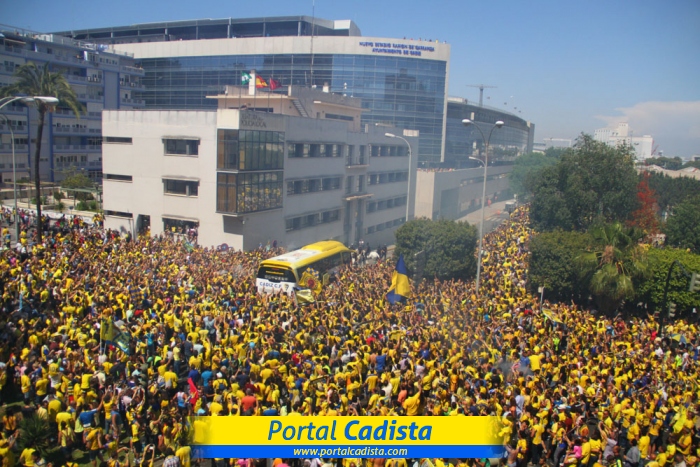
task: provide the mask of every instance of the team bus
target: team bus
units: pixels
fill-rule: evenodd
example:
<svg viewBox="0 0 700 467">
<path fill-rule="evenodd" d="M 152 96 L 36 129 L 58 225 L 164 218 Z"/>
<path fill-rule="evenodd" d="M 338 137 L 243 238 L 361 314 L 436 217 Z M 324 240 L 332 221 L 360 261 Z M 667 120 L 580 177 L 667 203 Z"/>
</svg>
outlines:
<svg viewBox="0 0 700 467">
<path fill-rule="evenodd" d="M 267 260 L 262 261 L 257 274 L 256 285 L 258 293 L 278 293 L 283 292 L 290 294 L 293 288 L 301 279 L 304 272 L 309 268 L 316 270 L 321 278 L 327 273 L 333 272 L 341 266 L 351 262 L 351 251 L 338 241 L 321 241 Z"/>
</svg>

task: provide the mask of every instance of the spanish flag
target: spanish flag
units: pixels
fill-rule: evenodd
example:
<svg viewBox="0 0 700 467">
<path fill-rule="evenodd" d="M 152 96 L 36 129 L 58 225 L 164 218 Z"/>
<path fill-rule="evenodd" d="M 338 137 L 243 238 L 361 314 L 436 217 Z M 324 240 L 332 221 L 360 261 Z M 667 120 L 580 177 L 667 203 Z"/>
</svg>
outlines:
<svg viewBox="0 0 700 467">
<path fill-rule="evenodd" d="M 260 76 L 256 76 L 256 88 L 261 88 L 268 87 L 268 85 L 266 81 L 261 77 Z"/>
<path fill-rule="evenodd" d="M 396 265 L 395 271 L 393 273 L 391 286 L 386 296 L 387 300 L 392 304 L 405 301 L 410 295 L 410 285 L 408 275 L 403 256 L 401 255 Z"/>
</svg>

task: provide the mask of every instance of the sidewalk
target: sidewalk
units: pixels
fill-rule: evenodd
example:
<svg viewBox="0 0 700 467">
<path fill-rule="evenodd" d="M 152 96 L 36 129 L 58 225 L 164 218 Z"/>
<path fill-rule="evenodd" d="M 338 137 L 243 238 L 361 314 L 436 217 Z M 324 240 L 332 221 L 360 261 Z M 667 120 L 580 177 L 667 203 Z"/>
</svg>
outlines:
<svg viewBox="0 0 700 467">
<path fill-rule="evenodd" d="M 66 217 L 79 216 L 83 218 L 86 222 L 91 223 L 95 212 L 74 210 L 67 207 L 63 212 L 60 212 L 55 210 L 42 208 L 42 214 L 54 219 L 58 219 L 65 215 Z M 18 204 L 18 209 L 35 213 L 36 213 L 35 207 L 29 207 L 28 203 L 19 201 Z M 10 199 L 11 200 L 1 200 L 2 207 L 9 209 L 14 209 L 14 200 Z"/>
<path fill-rule="evenodd" d="M 61 212 L 51 209 L 45 209 L 42 207 L 41 212 L 43 215 L 48 216 L 52 219 L 59 219 L 63 216 L 70 218 L 73 216 L 81 216 L 85 222 L 92 225 L 92 219 L 96 213 L 89 211 L 79 211 L 76 209 L 72 209 L 66 208 Z M 26 211 L 36 213 L 33 203 L 30 208 L 28 203 L 21 201 L 17 203 L 17 207 L 22 211 Z M 1 200 L 2 208 L 10 209 L 14 209 L 16 203 L 11 199 Z"/>
</svg>

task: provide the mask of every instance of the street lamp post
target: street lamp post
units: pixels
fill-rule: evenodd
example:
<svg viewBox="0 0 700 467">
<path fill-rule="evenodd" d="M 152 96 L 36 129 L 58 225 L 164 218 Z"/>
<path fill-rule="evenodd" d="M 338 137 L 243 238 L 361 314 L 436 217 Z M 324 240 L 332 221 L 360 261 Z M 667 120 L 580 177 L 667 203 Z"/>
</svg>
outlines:
<svg viewBox="0 0 700 467">
<path fill-rule="evenodd" d="M 15 142 L 14 133 L 10 122 L 5 115 L 0 114 L 4 119 L 7 124 L 10 131 L 12 142 L 13 187 L 14 204 L 15 216 L 14 220 L 15 224 L 16 242 L 19 242 L 20 234 L 17 187 L 16 165 Z M 13 96 L 0 99 L 0 109 L 13 102 L 17 101 L 21 101 L 25 103 L 32 103 L 39 101 L 49 104 L 56 105 L 59 101 L 57 98 L 49 96 L 35 96 L 31 97 L 23 96 Z M 40 197 L 39 193 L 37 193 L 37 202 Z M 34 175 L 38 177 L 39 173 Z"/>
<path fill-rule="evenodd" d="M 409 160 L 408 177 L 408 181 L 406 209 L 406 223 L 409 219 L 410 206 L 411 196 L 411 183 L 412 161 L 412 152 L 411 145 L 408 140 L 401 136 L 396 135 L 392 133 L 385 133 L 385 136 L 391 138 L 397 138 L 403 141 L 407 144 L 408 150 Z"/>
<path fill-rule="evenodd" d="M 482 139 L 485 143 L 484 162 L 483 160 L 484 172 L 484 176 L 482 192 L 482 198 L 481 213 L 479 235 L 479 246 L 477 262 L 476 289 L 477 296 L 479 295 L 480 285 L 481 265 L 483 253 L 484 220 L 486 197 L 487 170 L 488 166 L 488 154 L 490 139 L 494 129 L 503 127 L 504 122 L 500 120 L 495 122 L 490 131 L 488 138 L 485 137 L 483 132 L 478 125 L 474 125 L 474 126 L 482 136 Z M 474 124 L 473 120 L 463 119 L 462 122 L 465 127 Z"/>
<path fill-rule="evenodd" d="M 14 204 L 14 221 L 15 225 L 16 241 L 19 241 L 20 229 L 18 219 L 18 200 L 16 182 L 17 182 L 16 171 L 16 163 L 15 140 L 14 134 L 10 120 L 4 115 L 0 113 L 0 117 L 2 117 L 10 130 L 11 138 L 12 163 L 13 167 L 13 182 Z"/>
</svg>

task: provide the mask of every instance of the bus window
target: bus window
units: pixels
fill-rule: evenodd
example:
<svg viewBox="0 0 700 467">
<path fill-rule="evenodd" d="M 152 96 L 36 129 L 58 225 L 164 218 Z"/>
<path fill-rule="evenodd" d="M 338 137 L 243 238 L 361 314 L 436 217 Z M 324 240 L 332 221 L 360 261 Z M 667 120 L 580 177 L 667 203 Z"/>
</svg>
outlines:
<svg viewBox="0 0 700 467">
<path fill-rule="evenodd" d="M 275 267 L 269 266 L 260 266 L 257 276 L 258 279 L 263 279 L 272 282 L 276 283 L 283 282 L 289 282 L 296 283 L 297 281 L 292 270 L 284 268 Z"/>
<path fill-rule="evenodd" d="M 341 253 L 342 257 L 342 263 L 343 265 L 347 265 L 351 263 L 351 256 L 349 252 L 343 252 Z"/>
</svg>

